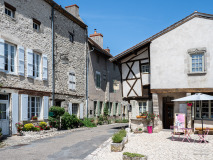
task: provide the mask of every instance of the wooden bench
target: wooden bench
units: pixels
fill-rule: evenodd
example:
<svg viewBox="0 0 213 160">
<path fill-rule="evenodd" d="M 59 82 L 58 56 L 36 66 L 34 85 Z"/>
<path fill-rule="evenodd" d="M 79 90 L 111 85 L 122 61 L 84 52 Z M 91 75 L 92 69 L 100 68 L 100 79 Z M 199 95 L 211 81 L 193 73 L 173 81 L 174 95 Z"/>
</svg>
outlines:
<svg viewBox="0 0 213 160">
<path fill-rule="evenodd" d="M 201 127 L 197 127 L 196 129 L 195 127 L 195 132 L 199 134 L 202 134 L 202 128 Z M 213 132 L 213 128 L 208 128 L 210 129 L 209 134 L 211 134 L 212 136 Z M 204 127 L 203 130 L 204 132 L 206 129 L 206 127 Z"/>
</svg>

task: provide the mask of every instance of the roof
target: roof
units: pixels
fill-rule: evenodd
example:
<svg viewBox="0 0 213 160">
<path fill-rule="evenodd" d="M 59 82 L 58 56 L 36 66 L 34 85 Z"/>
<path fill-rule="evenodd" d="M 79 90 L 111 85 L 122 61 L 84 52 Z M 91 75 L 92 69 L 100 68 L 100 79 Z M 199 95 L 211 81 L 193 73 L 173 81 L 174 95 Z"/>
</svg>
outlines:
<svg viewBox="0 0 213 160">
<path fill-rule="evenodd" d="M 62 14 L 69 19 L 72 20 L 72 21 L 80 26 L 85 29 L 87 28 L 87 25 L 74 16 L 68 12 L 63 8 L 55 2 L 53 1 L 55 0 L 43 0 L 46 2 L 53 7 L 55 7 L 53 8 Z"/>
<path fill-rule="evenodd" d="M 188 21 L 196 17 L 204 18 L 209 19 L 213 19 L 213 14 L 208 14 L 195 11 L 196 12 L 194 12 L 188 16 L 181 20 L 168 27 L 165 29 L 150 37 L 141 42 L 130 48 L 117 55 L 110 59 L 111 62 L 116 61 L 129 54 L 133 51 L 139 48 L 144 46 L 152 41 L 157 38 L 161 36 L 174 29 Z"/>
<path fill-rule="evenodd" d="M 96 50 L 102 53 L 107 56 L 112 57 L 114 57 L 112 55 L 101 47 L 94 41 L 90 38 L 88 38 L 88 43 L 92 45 Z"/>
</svg>

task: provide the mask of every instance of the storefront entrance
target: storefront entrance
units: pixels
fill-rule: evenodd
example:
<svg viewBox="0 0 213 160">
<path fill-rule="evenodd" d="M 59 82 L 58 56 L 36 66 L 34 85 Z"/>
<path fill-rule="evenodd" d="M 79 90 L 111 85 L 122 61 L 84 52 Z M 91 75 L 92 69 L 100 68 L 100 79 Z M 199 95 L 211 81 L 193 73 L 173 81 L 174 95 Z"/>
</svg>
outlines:
<svg viewBox="0 0 213 160">
<path fill-rule="evenodd" d="M 0 128 L 2 128 L 2 134 L 5 135 L 9 135 L 9 96 L 7 95 L 0 95 Z"/>
<path fill-rule="evenodd" d="M 174 103 L 171 101 L 175 98 L 171 97 L 164 97 L 163 100 L 163 125 L 164 129 L 170 129 L 170 126 L 173 126 L 174 120 Z"/>
</svg>

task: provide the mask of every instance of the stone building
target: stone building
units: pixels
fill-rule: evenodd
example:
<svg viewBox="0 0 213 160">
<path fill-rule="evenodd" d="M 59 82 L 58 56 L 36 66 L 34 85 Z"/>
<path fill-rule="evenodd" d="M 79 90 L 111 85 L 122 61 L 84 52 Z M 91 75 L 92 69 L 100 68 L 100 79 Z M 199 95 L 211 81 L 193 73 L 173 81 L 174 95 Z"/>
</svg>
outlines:
<svg viewBox="0 0 213 160">
<path fill-rule="evenodd" d="M 122 97 L 120 75 L 119 69 L 117 65 L 109 61 L 112 56 L 110 53 L 110 49 L 103 49 L 103 35 L 95 31 L 94 34 L 91 34 L 88 40 L 89 54 L 88 88 L 88 109 L 89 117 L 96 117 L 104 114 L 104 108 L 107 107 L 108 109 L 108 113 L 111 119 L 115 119 L 128 118 L 128 111 L 124 101 L 123 102 Z"/>
<path fill-rule="evenodd" d="M 0 95 L 0 108 L 1 112 L 0 126 L 3 130 L 3 135 L 16 134 L 16 130 L 15 123 L 20 122 L 29 122 L 34 115 L 38 116 L 38 120 L 42 121 L 48 119 L 48 110 L 52 103 L 52 90 L 54 93 L 55 101 L 56 105 L 64 107 L 71 113 L 77 114 L 81 118 L 84 116 L 83 109 L 85 101 L 86 61 L 87 26 L 81 20 L 78 13 L 78 5 L 66 6 L 66 10 L 51 0 L 38 0 L 34 1 L 26 0 L 0 0 L 0 82 L 1 86 Z M 53 47 L 54 45 L 54 56 L 55 64 L 53 69 L 52 56 Z M 52 80 L 53 72 L 55 81 Z M 54 68 L 55 72 L 52 71 Z"/>
<path fill-rule="evenodd" d="M 159 120 L 154 125 L 154 131 L 158 131 L 163 128 L 168 129 L 170 125 L 174 125 L 174 113 L 186 113 L 186 125 L 190 128 L 201 127 L 201 117 L 204 117 L 204 126 L 213 127 L 213 106 L 211 101 L 203 101 L 202 104 L 194 103 L 192 107 L 187 107 L 185 102 L 173 102 L 172 100 L 199 92 L 203 93 L 212 94 L 213 92 L 213 85 L 212 81 L 213 77 L 213 71 L 210 69 L 213 63 L 212 54 L 213 49 L 212 44 L 213 33 L 211 29 L 213 25 L 213 15 L 203 13 L 195 12 L 167 28 L 116 56 L 112 60 L 112 61 L 122 65 L 122 74 L 126 75 L 126 68 L 133 74 L 129 77 L 128 81 L 134 79 L 140 75 L 142 76 L 142 85 L 144 84 L 143 71 L 147 68 L 142 64 L 145 60 L 145 54 L 148 58 L 146 63 L 150 65 L 150 74 L 149 76 L 151 99 L 153 103 L 153 112 L 160 115 Z M 132 100 L 142 98 L 135 89 L 136 93 L 128 92 Z M 138 57 L 140 60 L 141 65 L 134 68 L 134 64 L 130 63 L 130 61 Z M 132 82 L 126 86 L 126 76 L 124 76 L 123 87 L 126 89 L 135 87 L 130 87 Z M 132 112 L 136 112 L 137 116 L 140 105 L 136 105 L 134 109 L 134 104 L 133 104 Z M 147 48 L 149 54 L 142 53 Z M 142 92 L 142 96 L 147 95 Z M 132 73 L 134 69 L 136 73 Z M 128 68 L 124 65 L 130 66 Z M 127 64 L 123 63 L 127 61 Z M 124 97 L 126 96 L 124 92 Z"/>
</svg>

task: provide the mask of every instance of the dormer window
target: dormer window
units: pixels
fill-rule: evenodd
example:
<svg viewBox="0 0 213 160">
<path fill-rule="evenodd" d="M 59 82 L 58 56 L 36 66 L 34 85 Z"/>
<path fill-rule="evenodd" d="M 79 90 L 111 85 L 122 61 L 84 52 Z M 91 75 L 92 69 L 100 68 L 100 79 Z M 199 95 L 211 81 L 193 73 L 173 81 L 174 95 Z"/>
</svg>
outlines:
<svg viewBox="0 0 213 160">
<path fill-rule="evenodd" d="M 5 2 L 5 14 L 13 18 L 15 17 L 15 14 L 16 8 L 9 4 Z"/>
<path fill-rule="evenodd" d="M 33 29 L 37 31 L 41 30 L 40 29 L 41 22 L 35 19 L 33 19 Z"/>
</svg>

